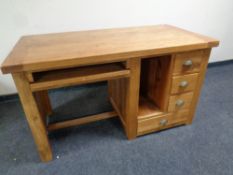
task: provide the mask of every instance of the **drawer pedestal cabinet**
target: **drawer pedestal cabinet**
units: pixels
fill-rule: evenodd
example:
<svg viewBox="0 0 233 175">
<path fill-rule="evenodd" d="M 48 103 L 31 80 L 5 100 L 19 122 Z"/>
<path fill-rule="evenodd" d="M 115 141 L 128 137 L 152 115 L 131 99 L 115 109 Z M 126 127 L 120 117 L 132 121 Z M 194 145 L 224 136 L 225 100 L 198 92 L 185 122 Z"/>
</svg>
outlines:
<svg viewBox="0 0 233 175">
<path fill-rule="evenodd" d="M 21 38 L 3 63 L 1 69 L 4 74 L 11 73 L 18 91 L 23 108 L 37 146 L 41 160 L 46 161 L 52 160 L 52 153 L 47 133 L 53 130 L 74 126 L 109 118 L 119 116 L 126 133 L 128 139 L 133 139 L 141 135 L 183 124 L 191 124 L 193 119 L 201 88 L 203 82 L 210 53 L 212 47 L 218 46 L 219 42 L 217 40 L 168 25 L 151 26 L 100 30 L 24 36 Z M 51 107 L 47 90 L 68 86 L 90 83 L 100 81 L 108 81 L 109 98 L 115 111 L 111 111 L 82 118 L 65 121 L 47 125 L 46 119 L 53 112 Z"/>
</svg>

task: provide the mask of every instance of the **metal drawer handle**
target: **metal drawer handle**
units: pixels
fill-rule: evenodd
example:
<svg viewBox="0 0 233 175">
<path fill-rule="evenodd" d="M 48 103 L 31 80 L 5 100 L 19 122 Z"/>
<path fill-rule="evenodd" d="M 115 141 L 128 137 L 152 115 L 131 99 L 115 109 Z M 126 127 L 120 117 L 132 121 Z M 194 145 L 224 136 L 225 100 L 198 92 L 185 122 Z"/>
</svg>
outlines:
<svg viewBox="0 0 233 175">
<path fill-rule="evenodd" d="M 161 121 L 160 119 L 160 124 L 161 126 L 165 126 L 168 122 L 167 119 L 162 119 Z"/>
<path fill-rule="evenodd" d="M 184 60 L 183 66 L 188 66 L 186 67 L 192 66 L 193 63 L 192 60 L 186 60 L 185 62 Z"/>
<path fill-rule="evenodd" d="M 186 81 L 181 81 L 180 83 L 180 87 L 187 87 L 188 86 L 188 82 Z"/>
<path fill-rule="evenodd" d="M 180 99 L 179 98 L 176 102 L 176 106 L 180 107 L 184 105 L 184 101 Z"/>
</svg>

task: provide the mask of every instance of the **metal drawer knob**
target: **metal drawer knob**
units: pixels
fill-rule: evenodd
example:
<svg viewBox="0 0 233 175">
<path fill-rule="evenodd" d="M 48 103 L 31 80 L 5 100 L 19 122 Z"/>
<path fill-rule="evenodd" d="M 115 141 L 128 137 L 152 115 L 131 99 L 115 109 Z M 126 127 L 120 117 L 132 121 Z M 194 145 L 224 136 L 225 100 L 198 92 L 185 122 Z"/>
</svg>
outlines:
<svg viewBox="0 0 233 175">
<path fill-rule="evenodd" d="M 176 102 L 176 106 L 180 107 L 184 105 L 184 101 L 180 99 L 179 98 Z"/>
<path fill-rule="evenodd" d="M 183 64 L 183 66 L 188 66 L 186 67 L 192 66 L 193 63 L 192 60 L 186 60 Z"/>
<path fill-rule="evenodd" d="M 187 87 L 188 86 L 188 82 L 186 81 L 181 81 L 180 83 L 180 87 Z"/>
<path fill-rule="evenodd" d="M 162 126 L 165 126 L 168 122 L 166 119 L 162 119 L 160 122 L 161 127 Z"/>
</svg>

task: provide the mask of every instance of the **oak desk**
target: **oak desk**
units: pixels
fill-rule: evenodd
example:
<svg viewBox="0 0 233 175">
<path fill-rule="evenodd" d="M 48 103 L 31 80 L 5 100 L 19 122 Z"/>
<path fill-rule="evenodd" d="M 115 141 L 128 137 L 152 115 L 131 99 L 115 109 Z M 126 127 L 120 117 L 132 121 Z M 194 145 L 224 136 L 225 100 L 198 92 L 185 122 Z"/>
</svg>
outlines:
<svg viewBox="0 0 233 175">
<path fill-rule="evenodd" d="M 11 73 L 15 82 L 25 114 L 35 140 L 42 161 L 47 161 L 52 160 L 52 153 L 47 134 L 49 131 L 109 118 L 115 116 L 119 116 L 126 133 L 128 139 L 132 139 L 144 134 L 182 124 L 190 124 L 192 121 L 206 70 L 211 49 L 220 43 L 216 40 L 208 37 L 193 33 L 168 25 L 151 26 L 100 30 L 24 36 L 20 39 L 12 51 L 3 63 L 1 69 L 4 74 Z M 112 111 L 83 118 L 47 125 L 46 119 L 52 112 L 47 90 L 67 86 L 96 82 L 99 81 L 108 81 L 109 93 L 109 98 L 115 111 Z"/>
</svg>

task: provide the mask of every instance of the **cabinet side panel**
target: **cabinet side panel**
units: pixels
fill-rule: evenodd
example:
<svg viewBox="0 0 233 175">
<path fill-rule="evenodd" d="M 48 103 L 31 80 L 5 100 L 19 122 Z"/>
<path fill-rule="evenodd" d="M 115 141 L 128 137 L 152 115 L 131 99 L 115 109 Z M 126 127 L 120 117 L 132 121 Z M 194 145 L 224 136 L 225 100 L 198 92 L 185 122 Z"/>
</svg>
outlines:
<svg viewBox="0 0 233 175">
<path fill-rule="evenodd" d="M 126 87 L 126 79 L 117 79 L 115 80 L 110 80 L 108 81 L 109 97 L 113 107 L 118 114 L 124 126 L 126 122 L 125 115 L 125 111 Z"/>
<path fill-rule="evenodd" d="M 209 58 L 211 51 L 211 49 L 206 49 L 204 50 L 203 51 L 202 64 L 201 66 L 199 75 L 198 80 L 194 93 L 192 102 L 190 110 L 190 114 L 188 119 L 187 124 L 191 124 L 193 120 L 195 113 L 195 112 L 197 105 L 201 90 L 204 80 L 207 68 Z"/>
<path fill-rule="evenodd" d="M 155 103 L 160 109 L 160 110 L 165 111 L 167 110 L 167 103 L 168 99 L 167 95 L 169 92 L 170 83 L 171 75 L 171 56 L 161 56 L 163 57 L 158 57 L 146 59 L 142 61 L 141 69 L 140 91 L 141 95 L 146 97 Z"/>
</svg>

